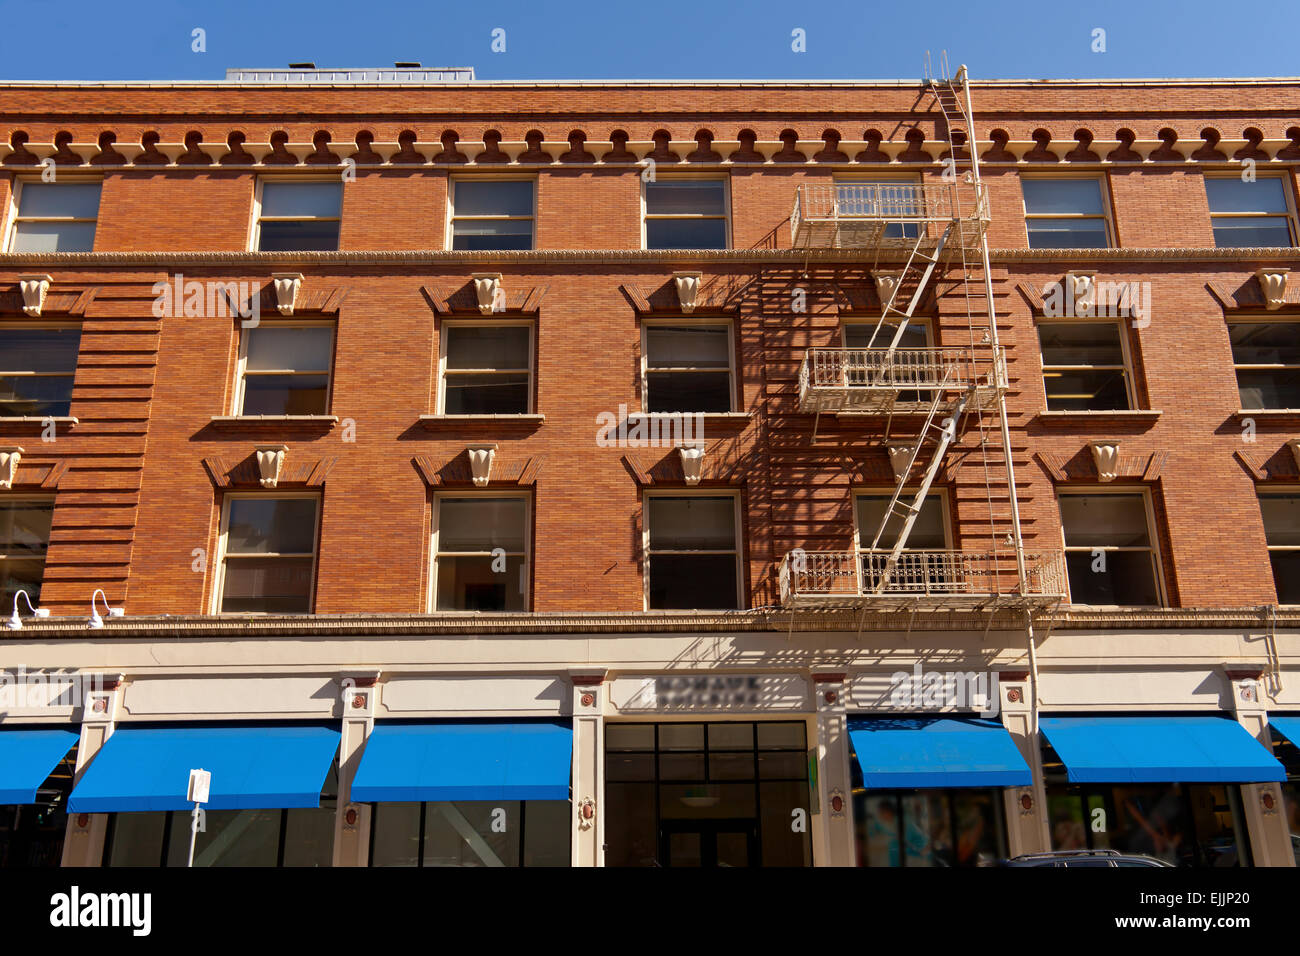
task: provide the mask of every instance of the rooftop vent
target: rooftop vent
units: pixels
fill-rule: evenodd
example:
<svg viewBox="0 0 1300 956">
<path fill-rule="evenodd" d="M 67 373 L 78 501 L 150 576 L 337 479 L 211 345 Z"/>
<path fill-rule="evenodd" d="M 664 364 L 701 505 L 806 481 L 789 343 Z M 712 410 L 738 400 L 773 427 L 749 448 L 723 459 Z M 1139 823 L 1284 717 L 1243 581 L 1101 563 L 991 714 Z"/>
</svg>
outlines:
<svg viewBox="0 0 1300 956">
<path fill-rule="evenodd" d="M 418 62 L 398 62 L 391 68 L 317 68 L 313 62 L 291 63 L 288 68 L 250 69 L 227 68 L 225 79 L 227 83 L 276 85 L 301 84 L 332 84 L 345 85 L 368 84 L 429 84 L 466 83 L 475 81 L 474 68 L 468 67 L 425 68 Z"/>
</svg>

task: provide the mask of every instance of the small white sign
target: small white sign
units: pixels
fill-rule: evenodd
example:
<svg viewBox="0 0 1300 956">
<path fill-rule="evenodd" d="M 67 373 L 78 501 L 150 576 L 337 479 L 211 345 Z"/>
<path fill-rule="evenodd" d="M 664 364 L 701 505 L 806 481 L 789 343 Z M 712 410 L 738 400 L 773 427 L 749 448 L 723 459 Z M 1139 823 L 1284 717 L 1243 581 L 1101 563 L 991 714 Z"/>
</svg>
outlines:
<svg viewBox="0 0 1300 956">
<path fill-rule="evenodd" d="M 190 774 L 187 795 L 187 802 L 199 804 L 208 802 L 211 778 L 210 772 L 202 769 L 191 769 Z"/>
</svg>

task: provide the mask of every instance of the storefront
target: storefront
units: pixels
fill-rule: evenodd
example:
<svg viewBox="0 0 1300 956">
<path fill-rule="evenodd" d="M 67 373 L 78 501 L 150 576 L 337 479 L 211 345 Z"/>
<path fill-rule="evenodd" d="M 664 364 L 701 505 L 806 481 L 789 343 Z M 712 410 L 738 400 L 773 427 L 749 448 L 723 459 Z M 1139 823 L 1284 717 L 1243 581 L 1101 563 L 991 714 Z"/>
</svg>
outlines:
<svg viewBox="0 0 1300 956">
<path fill-rule="evenodd" d="M 1297 866 L 1300 867 L 1300 715 L 1272 715 L 1269 719 L 1274 755 L 1283 766 L 1286 774 L 1286 782 L 1282 784 L 1284 813 L 1292 849 Z"/>
<path fill-rule="evenodd" d="M 1003 788 L 1029 786 L 1032 774 L 1005 728 L 998 721 L 969 717 L 855 717 L 849 718 L 850 762 L 857 862 L 860 867 L 953 867 L 991 865 L 1008 854 Z"/>
<path fill-rule="evenodd" d="M 1240 784 L 1282 781 L 1284 773 L 1278 761 L 1233 718 L 1217 715 L 1189 716 L 1056 716 L 1040 718 L 1040 730 L 1052 849 L 1109 849 L 1152 856 L 1181 867 L 1228 867 L 1253 865 Z"/>
<path fill-rule="evenodd" d="M 67 799 L 72 787 L 74 758 L 78 737 L 76 731 L 61 727 L 25 727 L 0 730 L 0 867 L 51 867 L 60 865 L 67 824 Z"/>
</svg>

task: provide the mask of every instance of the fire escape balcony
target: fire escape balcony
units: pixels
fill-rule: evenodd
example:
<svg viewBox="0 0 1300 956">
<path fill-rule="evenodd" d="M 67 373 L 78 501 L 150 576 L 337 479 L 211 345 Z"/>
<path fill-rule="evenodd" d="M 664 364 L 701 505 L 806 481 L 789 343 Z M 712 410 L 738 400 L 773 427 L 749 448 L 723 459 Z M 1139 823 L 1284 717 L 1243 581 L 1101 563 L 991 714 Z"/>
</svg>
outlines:
<svg viewBox="0 0 1300 956">
<path fill-rule="evenodd" d="M 889 551 L 794 551 L 787 553 L 778 568 L 781 606 L 792 609 L 969 610 L 993 607 L 1047 607 L 1066 598 L 1066 567 L 1063 553 L 1025 554 L 1026 589 L 1021 593 L 1015 552 L 903 551 L 889 575 L 885 575 Z"/>
<path fill-rule="evenodd" d="M 991 219 L 986 185 L 957 180 L 951 183 L 929 184 L 805 184 L 797 187 L 791 222 L 792 247 L 807 249 L 857 249 L 872 250 L 895 249 L 903 253 L 914 249 L 933 249 L 950 225 L 956 226 L 946 245 L 950 249 L 977 250 Z"/>
<path fill-rule="evenodd" d="M 806 351 L 799 373 L 799 410 L 806 413 L 865 413 L 870 414 L 923 413 L 928 410 L 937 392 L 972 394 L 967 407 L 983 409 L 992 406 L 1007 389 L 1005 350 L 949 348 L 931 349 L 872 349 L 812 348 Z"/>
</svg>

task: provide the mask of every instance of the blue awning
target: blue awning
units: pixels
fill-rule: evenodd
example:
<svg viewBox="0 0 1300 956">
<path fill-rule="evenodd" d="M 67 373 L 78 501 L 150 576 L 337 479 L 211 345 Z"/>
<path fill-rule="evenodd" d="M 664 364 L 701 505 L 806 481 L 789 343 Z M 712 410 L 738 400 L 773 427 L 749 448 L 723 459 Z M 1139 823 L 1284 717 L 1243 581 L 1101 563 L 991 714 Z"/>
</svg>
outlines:
<svg viewBox="0 0 1300 956">
<path fill-rule="evenodd" d="M 950 717 L 925 718 L 852 718 L 849 722 L 849 733 L 867 789 L 893 789 L 1026 786 L 1032 783 L 1032 773 L 1005 727 L 999 721 L 974 718 Z"/>
<path fill-rule="evenodd" d="M 95 756 L 69 798 L 69 812 L 114 812 L 180 810 L 193 808 L 186 800 L 190 769 L 205 769 L 211 774 L 210 800 L 204 807 L 214 810 L 296 808 L 318 807 L 321 790 L 339 745 L 340 730 L 322 726 L 187 726 L 117 729 Z"/>
<path fill-rule="evenodd" d="M 572 751 L 572 729 L 568 723 L 540 721 L 524 722 L 463 721 L 408 724 L 377 723 L 369 736 L 351 790 L 352 799 L 359 802 L 529 800 L 568 800 Z"/>
<path fill-rule="evenodd" d="M 1084 783 L 1213 782 L 1217 783 L 1284 782 L 1285 770 L 1269 751 L 1236 721 L 1221 715 L 1195 716 L 1041 717 L 1039 726 L 1066 766 L 1070 782 Z"/>
<path fill-rule="evenodd" d="M 1294 744 L 1300 748 L 1300 716 L 1269 715 L 1269 724 L 1274 727 L 1284 736 Z"/>
<path fill-rule="evenodd" d="M 60 728 L 31 728 L 0 730 L 0 804 L 30 804 L 36 801 L 38 789 L 71 748 L 77 744 L 80 735 L 72 731 Z"/>
</svg>

